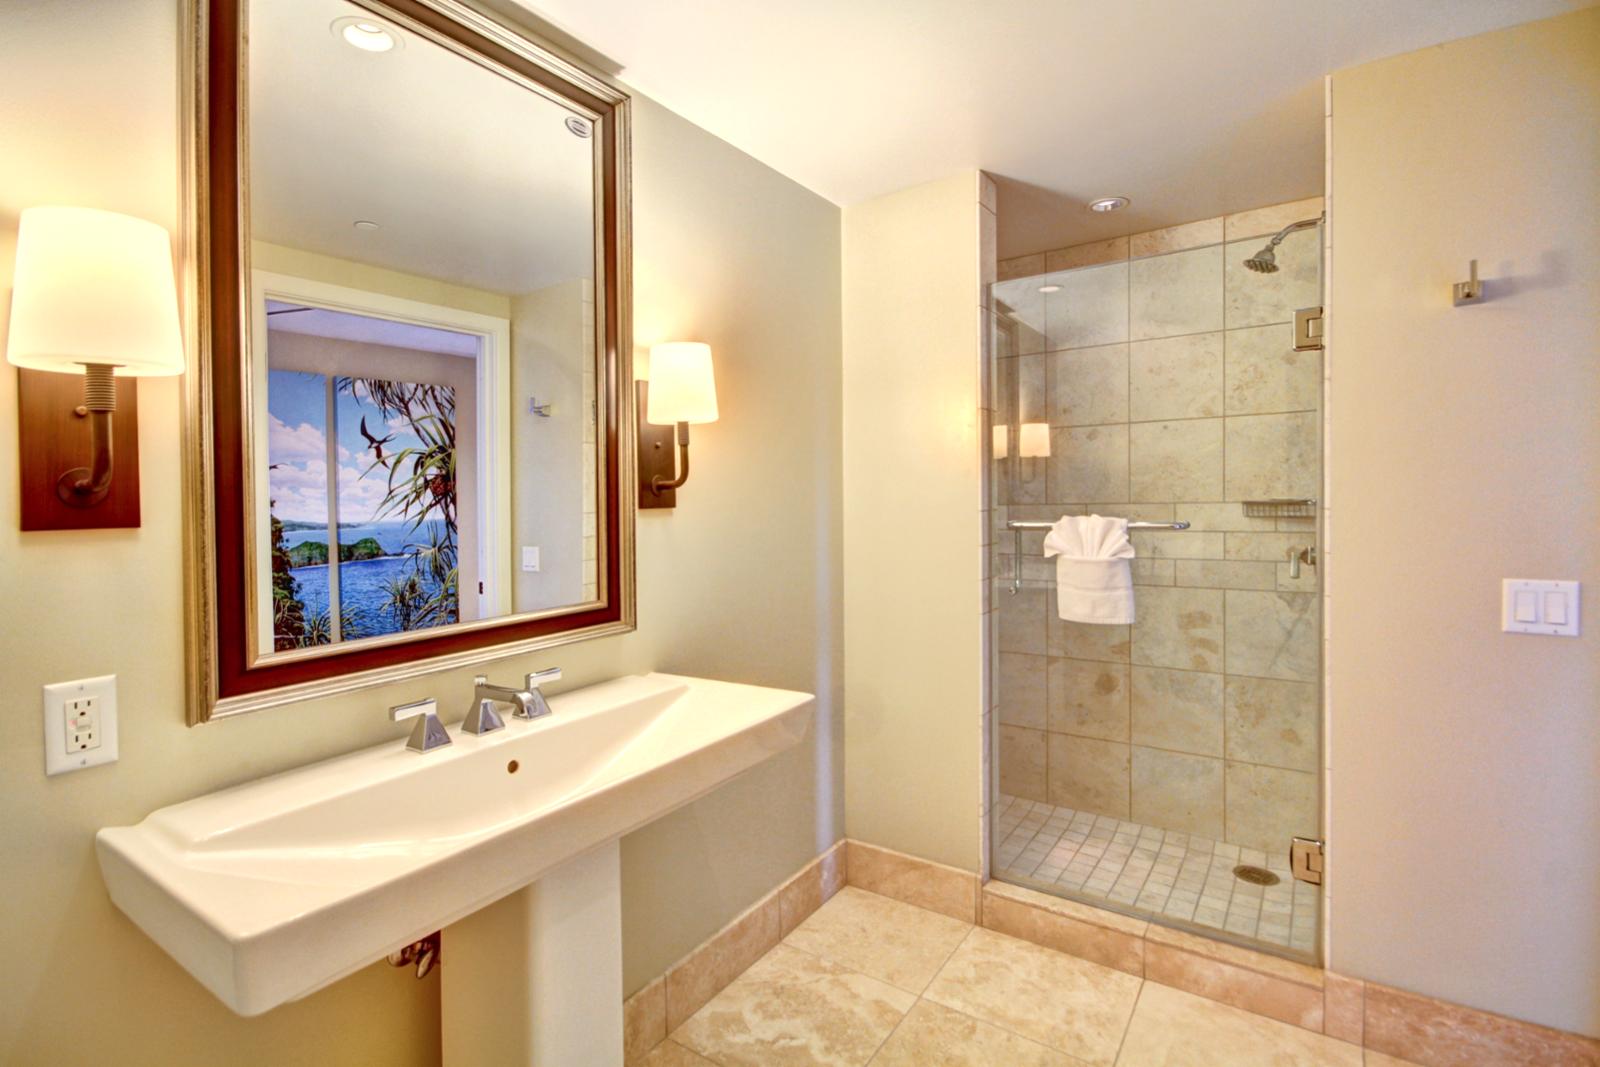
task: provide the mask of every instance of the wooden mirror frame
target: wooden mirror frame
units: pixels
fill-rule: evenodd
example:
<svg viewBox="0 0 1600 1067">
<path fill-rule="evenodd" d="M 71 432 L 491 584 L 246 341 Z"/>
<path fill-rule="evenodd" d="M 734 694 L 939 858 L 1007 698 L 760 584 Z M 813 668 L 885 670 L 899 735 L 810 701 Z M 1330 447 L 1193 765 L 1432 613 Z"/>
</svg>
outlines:
<svg viewBox="0 0 1600 1067">
<path fill-rule="evenodd" d="M 246 535 L 248 398 L 246 298 L 249 274 L 243 250 L 248 230 L 246 66 L 241 48 L 248 0 L 190 0 L 184 13 L 188 43 L 184 56 L 186 319 L 191 360 L 185 379 L 184 488 L 186 638 L 188 717 L 191 725 L 258 709 L 308 700 L 634 629 L 633 492 L 633 448 L 626 388 L 631 380 L 629 97 L 610 81 L 458 0 L 352 0 L 503 75 L 544 88 L 591 114 L 601 162 L 596 188 L 599 381 L 601 510 L 606 522 L 598 550 L 602 603 L 460 623 L 392 643 L 353 642 L 348 648 L 304 657 L 284 653 L 258 664 L 247 645 L 251 546 Z"/>
</svg>

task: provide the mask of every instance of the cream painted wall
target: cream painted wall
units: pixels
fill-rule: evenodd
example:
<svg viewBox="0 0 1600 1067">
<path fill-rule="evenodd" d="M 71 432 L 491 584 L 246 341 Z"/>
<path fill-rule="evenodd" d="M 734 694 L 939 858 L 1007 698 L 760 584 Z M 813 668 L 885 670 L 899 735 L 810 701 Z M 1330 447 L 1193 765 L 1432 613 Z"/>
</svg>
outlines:
<svg viewBox="0 0 1600 1067">
<path fill-rule="evenodd" d="M 585 396 L 595 368 L 589 279 L 577 279 L 520 295 L 512 300 L 513 352 L 510 387 L 516 408 L 511 429 L 512 470 L 519 472 L 512 485 L 510 568 L 515 605 L 525 612 L 581 602 L 587 578 L 585 522 L 593 519 L 594 481 L 585 474 L 592 465 L 593 449 L 584 447 L 592 417 Z M 523 571 L 520 565 L 521 546 L 537 546 L 542 554 L 539 572 Z M 534 416 L 526 410 L 529 397 L 552 408 L 547 417 Z"/>
<path fill-rule="evenodd" d="M 845 617 L 846 675 L 846 824 L 851 837 L 970 870 L 980 870 L 979 822 L 982 692 L 982 531 L 979 432 L 981 395 L 980 214 L 978 172 L 968 172 L 846 208 L 843 213 Z"/>
<path fill-rule="evenodd" d="M 688 336 L 715 346 L 723 420 L 695 430 L 695 473 L 675 513 L 642 515 L 638 530 L 639 631 L 502 663 L 489 673 L 507 679 L 536 666 L 562 665 L 569 688 L 652 667 L 819 692 L 815 739 L 623 842 L 626 984 L 638 987 L 842 834 L 840 695 L 840 237 L 838 209 L 649 101 L 635 98 L 636 331 L 640 343 Z M 143 528 L 131 531 L 21 535 L 17 530 L 16 435 L 0 432 L 0 711 L 0 944 L 7 946 L 5 996 L 0 998 L 0 1061 L 9 1064 L 427 1065 L 438 1061 L 437 985 L 380 965 L 258 1019 L 235 1018 L 108 903 L 92 853 L 93 830 L 226 785 L 404 735 L 384 718 L 387 705 L 429 694 L 464 705 L 470 670 L 187 729 L 182 704 L 177 383 L 169 379 L 140 383 Z M 9 290 L 18 210 L 53 201 L 123 210 L 173 225 L 177 217 L 176 10 L 166 0 L 10 6 L 0 50 L 0 290 Z M 42 772 L 39 685 L 99 673 L 119 676 L 121 762 L 50 780 Z M 0 428 L 15 425 L 15 374 L 0 370 Z"/>
<path fill-rule="evenodd" d="M 1600 9 L 1593 8 L 1336 73 L 1332 87 L 1329 615 L 1331 961 L 1336 970 L 1565 1029 L 1600 1035 L 1600 617 L 1600 368 L 1594 330 L 1600 304 Z M 1588 606 L 1581 639 L 1501 634 L 1499 629 L 1501 577 L 1581 579 Z M 1469 258 L 1479 258 L 1488 296 L 1482 305 L 1452 308 L 1449 285 L 1465 277 Z"/>
</svg>

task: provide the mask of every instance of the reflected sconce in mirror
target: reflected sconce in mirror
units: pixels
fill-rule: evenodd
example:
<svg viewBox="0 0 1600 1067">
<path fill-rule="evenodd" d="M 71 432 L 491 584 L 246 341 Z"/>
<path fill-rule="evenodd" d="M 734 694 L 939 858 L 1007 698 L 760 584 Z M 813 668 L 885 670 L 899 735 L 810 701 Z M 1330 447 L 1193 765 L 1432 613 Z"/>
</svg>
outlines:
<svg viewBox="0 0 1600 1067">
<path fill-rule="evenodd" d="M 675 493 L 689 477 L 689 424 L 716 422 L 718 411 L 710 345 L 696 342 L 667 342 L 651 347 L 648 381 L 637 382 L 639 505 L 640 509 L 675 508 Z M 678 456 L 675 470 L 673 444 L 676 443 Z"/>
<path fill-rule="evenodd" d="M 1018 453 L 1021 458 L 1046 458 L 1050 456 L 1050 426 L 1046 423 L 1024 423 L 1019 426 L 1018 437 Z"/>
<path fill-rule="evenodd" d="M 69 207 L 36 207 L 23 210 L 18 234 L 7 348 L 7 361 L 21 369 L 19 382 L 22 530 L 124 527 L 139 526 L 137 441 L 132 382 L 119 389 L 118 378 L 182 374 L 184 357 L 169 232 L 154 223 L 107 211 Z M 124 395 L 128 417 L 114 425 L 119 393 Z M 80 401 L 74 383 L 60 377 L 69 374 L 83 377 Z"/>
</svg>

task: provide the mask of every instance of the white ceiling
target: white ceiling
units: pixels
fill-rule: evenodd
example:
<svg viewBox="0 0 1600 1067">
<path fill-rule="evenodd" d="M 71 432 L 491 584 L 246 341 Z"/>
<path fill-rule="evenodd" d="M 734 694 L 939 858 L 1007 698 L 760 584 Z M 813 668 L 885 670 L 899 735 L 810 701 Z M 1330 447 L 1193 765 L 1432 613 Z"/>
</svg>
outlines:
<svg viewBox="0 0 1600 1067">
<path fill-rule="evenodd" d="M 592 141 L 574 136 L 563 124 L 569 110 L 399 27 L 404 47 L 383 54 L 365 53 L 336 38 L 329 28 L 336 18 L 369 13 L 343 0 L 271 0 L 250 4 L 250 128 L 252 228 L 258 239 L 513 296 L 578 277 L 592 277 Z M 377 230 L 355 229 L 355 220 L 378 222 Z"/>
<path fill-rule="evenodd" d="M 1322 75 L 1338 68 L 1585 6 L 1593 0 L 1053 0 L 811 0 L 803 4 L 720 0 L 518 0 L 525 8 L 616 62 L 624 81 L 837 204 L 849 204 L 977 166 L 1001 180 L 1001 255 L 1015 255 L 1316 195 L 1323 185 Z M 1134 206 L 1113 216 L 1092 216 L 1082 204 L 1102 195 L 1128 195 Z"/>
</svg>

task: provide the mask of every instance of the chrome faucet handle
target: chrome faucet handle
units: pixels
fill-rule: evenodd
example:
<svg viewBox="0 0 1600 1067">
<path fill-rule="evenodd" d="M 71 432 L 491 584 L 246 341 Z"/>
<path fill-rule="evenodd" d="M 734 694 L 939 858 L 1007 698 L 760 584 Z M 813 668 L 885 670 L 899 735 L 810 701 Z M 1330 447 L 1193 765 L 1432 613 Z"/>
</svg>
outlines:
<svg viewBox="0 0 1600 1067">
<path fill-rule="evenodd" d="M 446 729 L 437 716 L 437 702 L 432 697 L 406 704 L 390 707 L 389 714 L 391 721 L 398 722 L 411 718 L 418 719 L 405 746 L 410 750 L 423 753 L 451 745 L 452 741 Z"/>
<path fill-rule="evenodd" d="M 562 680 L 562 669 L 558 667 L 553 667 L 548 669 L 527 673 L 525 680 L 525 687 L 529 690 L 538 690 L 542 684 Z"/>
<path fill-rule="evenodd" d="M 480 736 L 503 728 L 505 723 L 494 707 L 495 701 L 481 696 L 481 689 L 489 683 L 486 675 L 477 675 L 474 680 L 475 693 L 473 702 L 461 726 L 466 733 Z"/>
<path fill-rule="evenodd" d="M 541 689 L 542 684 L 559 681 L 562 676 L 562 668 L 555 667 L 528 673 L 525 678 L 525 688 L 532 696 L 534 705 L 528 718 L 539 718 L 551 713 L 551 709 Z"/>
</svg>

